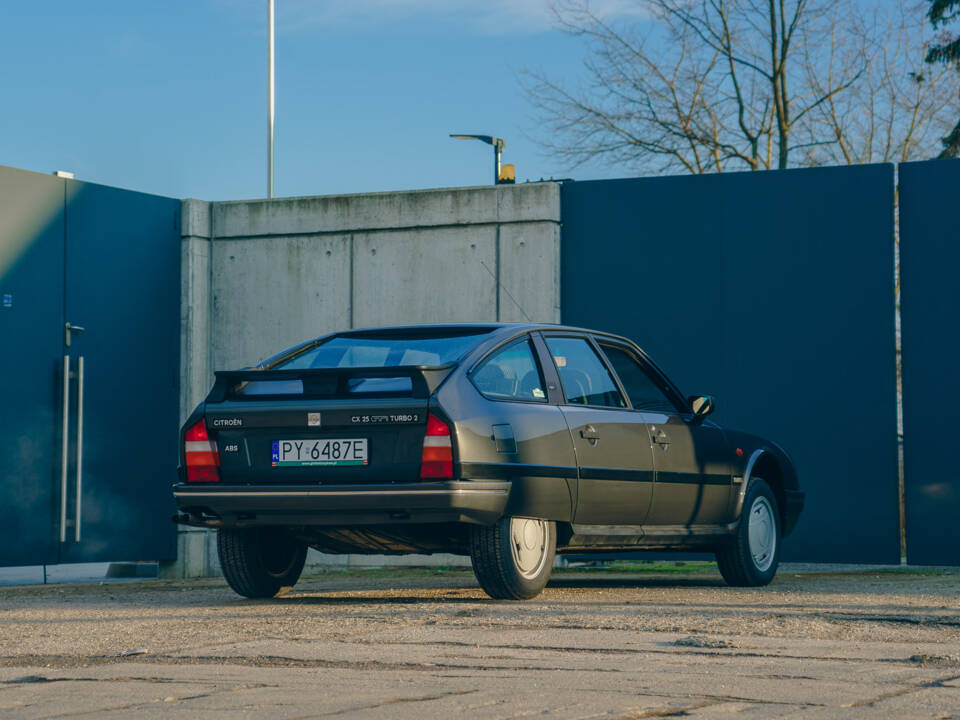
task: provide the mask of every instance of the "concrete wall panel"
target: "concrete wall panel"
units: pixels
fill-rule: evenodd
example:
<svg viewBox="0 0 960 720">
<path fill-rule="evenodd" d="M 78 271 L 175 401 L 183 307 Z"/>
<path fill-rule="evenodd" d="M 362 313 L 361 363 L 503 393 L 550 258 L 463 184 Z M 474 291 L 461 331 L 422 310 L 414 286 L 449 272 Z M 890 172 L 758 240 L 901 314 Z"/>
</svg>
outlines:
<svg viewBox="0 0 960 720">
<path fill-rule="evenodd" d="M 507 322 L 560 322 L 560 229 L 558 224 L 550 222 L 535 223 L 507 224 L 500 226 L 499 240 L 500 246 L 499 260 L 500 274 L 500 306 L 499 320 Z"/>
<path fill-rule="evenodd" d="M 184 421 L 195 406 L 206 396 L 213 378 L 211 365 L 210 342 L 210 265 L 211 243 L 207 238 L 188 236 L 181 240 L 181 295 L 180 308 L 181 330 L 180 365 L 181 370 L 180 397 L 180 420 Z"/>
<path fill-rule="evenodd" d="M 526 222 L 536 220 L 560 221 L 559 186 L 555 183 L 531 183 L 517 186 L 495 186 L 332 196 L 291 198 L 287 199 L 214 203 L 212 207 L 212 232 L 217 238 L 267 236 L 426 227 L 444 225 L 469 225 L 500 222 Z"/>
<path fill-rule="evenodd" d="M 510 186 L 498 186 L 497 191 L 497 219 L 502 223 L 544 221 L 559 223 L 561 217 L 560 194 L 560 184 L 552 182 L 545 182 Z"/>
<path fill-rule="evenodd" d="M 235 368 L 252 364 L 289 346 L 324 333 L 349 327 L 350 240 L 348 235 L 333 235 L 237 240 L 215 240 L 213 244 L 212 275 L 212 369 Z"/>
<path fill-rule="evenodd" d="M 492 321 L 496 319 L 496 226 L 486 226 L 363 234 L 354 236 L 354 326 L 360 327 L 427 322 L 453 322 Z"/>
</svg>

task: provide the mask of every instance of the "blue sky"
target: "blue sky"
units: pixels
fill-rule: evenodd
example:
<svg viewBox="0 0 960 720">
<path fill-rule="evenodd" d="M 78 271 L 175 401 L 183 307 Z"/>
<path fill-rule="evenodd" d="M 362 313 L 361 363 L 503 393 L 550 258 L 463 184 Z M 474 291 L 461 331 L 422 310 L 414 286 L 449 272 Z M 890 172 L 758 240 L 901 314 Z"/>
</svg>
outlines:
<svg viewBox="0 0 960 720">
<path fill-rule="evenodd" d="M 555 77 L 573 79 L 580 71 L 582 44 L 553 28 L 545 0 L 341 0 L 277 0 L 277 196 L 291 196 L 485 184 L 491 182 L 492 149 L 480 143 L 447 139 L 451 132 L 495 134 L 507 139 L 504 162 L 516 163 L 518 180 L 571 176 L 569 169 L 541 153 L 535 143 L 536 123 L 514 75 L 523 67 L 544 68 Z M 0 11 L 0 82 L 4 107 L 0 115 L 0 164 L 44 172 L 68 169 L 80 179 L 171 196 L 218 200 L 263 197 L 266 192 L 266 0 L 34 0 L 30 2 L 4 2 Z M 622 175 L 611 168 L 587 167 L 571 173 L 579 179 Z M 622 0 L 604 0 L 613 13 Z"/>
</svg>

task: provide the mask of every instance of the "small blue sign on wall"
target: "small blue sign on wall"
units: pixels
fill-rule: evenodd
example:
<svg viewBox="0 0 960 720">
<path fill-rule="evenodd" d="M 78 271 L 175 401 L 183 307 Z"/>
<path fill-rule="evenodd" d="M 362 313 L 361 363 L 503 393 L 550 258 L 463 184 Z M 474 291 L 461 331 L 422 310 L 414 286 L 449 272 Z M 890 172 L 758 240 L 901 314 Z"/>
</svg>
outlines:
<svg viewBox="0 0 960 720">
<path fill-rule="evenodd" d="M 12 307 L 13 303 L 13 294 L 3 294 L 2 299 L 2 305 L 4 308 L 8 308 Z"/>
</svg>

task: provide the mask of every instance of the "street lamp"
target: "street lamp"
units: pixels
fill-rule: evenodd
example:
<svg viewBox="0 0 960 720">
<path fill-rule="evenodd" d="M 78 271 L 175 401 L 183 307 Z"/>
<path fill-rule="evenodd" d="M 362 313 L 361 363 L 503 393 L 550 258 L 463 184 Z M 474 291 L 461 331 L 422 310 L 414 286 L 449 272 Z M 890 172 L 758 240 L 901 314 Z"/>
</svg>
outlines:
<svg viewBox="0 0 960 720">
<path fill-rule="evenodd" d="M 459 139 L 475 139 L 484 142 L 493 146 L 494 150 L 494 184 L 501 183 L 501 155 L 505 145 L 504 139 L 487 135 L 465 134 L 451 134 L 449 137 Z"/>
</svg>

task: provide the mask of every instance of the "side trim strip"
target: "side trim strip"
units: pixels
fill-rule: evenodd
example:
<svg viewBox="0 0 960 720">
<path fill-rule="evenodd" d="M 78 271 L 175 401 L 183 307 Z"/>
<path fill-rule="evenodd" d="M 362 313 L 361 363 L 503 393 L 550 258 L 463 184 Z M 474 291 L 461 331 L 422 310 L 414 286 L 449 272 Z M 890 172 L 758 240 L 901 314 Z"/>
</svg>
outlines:
<svg viewBox="0 0 960 720">
<path fill-rule="evenodd" d="M 460 463 L 457 475 L 466 478 L 489 479 L 507 479 L 518 476 L 539 477 L 578 478 L 577 468 L 569 466 L 553 466 L 518 463 Z"/>
<path fill-rule="evenodd" d="M 717 485 L 730 486 L 732 478 L 730 475 L 712 474 L 699 475 L 688 473 L 669 472 L 657 471 L 657 482 L 674 484 Z"/>
<path fill-rule="evenodd" d="M 614 481 L 660 483 L 727 486 L 731 485 L 732 476 L 719 474 L 699 475 L 699 474 L 644 470 L 603 467 L 582 467 L 579 473 L 580 478 L 586 480 L 610 480 Z M 565 466 L 554 466 L 518 463 L 461 463 L 457 476 L 465 478 L 488 479 L 508 479 L 519 476 L 536 477 L 578 478 L 577 467 Z"/>
<path fill-rule="evenodd" d="M 581 479 L 588 480 L 608 480 L 621 481 L 644 482 L 650 483 L 654 482 L 654 472 L 651 470 L 639 470 L 615 468 L 595 467 L 585 467 L 581 469 Z"/>
</svg>

